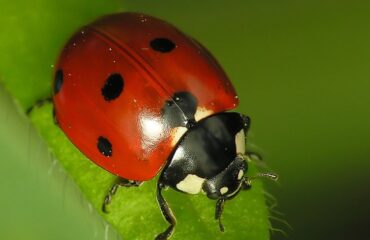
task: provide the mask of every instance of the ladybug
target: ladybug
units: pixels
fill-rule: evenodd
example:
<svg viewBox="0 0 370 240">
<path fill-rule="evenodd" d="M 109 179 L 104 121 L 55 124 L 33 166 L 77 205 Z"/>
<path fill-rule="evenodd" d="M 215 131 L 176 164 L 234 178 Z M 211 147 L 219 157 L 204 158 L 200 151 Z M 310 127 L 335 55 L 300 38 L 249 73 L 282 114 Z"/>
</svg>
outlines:
<svg viewBox="0 0 370 240">
<path fill-rule="evenodd" d="M 250 118 L 237 112 L 228 112 L 238 105 L 238 97 L 230 81 L 214 57 L 197 41 L 166 22 L 144 14 L 126 12 L 105 16 L 82 28 L 71 38 L 62 51 L 56 66 L 52 100 L 56 122 L 73 144 L 93 162 L 118 177 L 117 181 L 112 187 L 105 198 L 102 209 L 106 213 L 106 208 L 119 186 L 138 186 L 160 174 L 157 186 L 157 200 L 161 211 L 169 225 L 167 229 L 158 235 L 155 239 L 168 239 L 172 235 L 176 222 L 175 217 L 162 194 L 163 189 L 167 186 L 184 193 L 192 194 L 205 193 L 208 198 L 216 200 L 216 217 L 222 230 L 221 215 L 225 201 L 234 198 L 241 190 L 251 188 L 250 179 L 245 176 L 248 166 L 246 159 L 245 137 L 250 125 Z"/>
</svg>

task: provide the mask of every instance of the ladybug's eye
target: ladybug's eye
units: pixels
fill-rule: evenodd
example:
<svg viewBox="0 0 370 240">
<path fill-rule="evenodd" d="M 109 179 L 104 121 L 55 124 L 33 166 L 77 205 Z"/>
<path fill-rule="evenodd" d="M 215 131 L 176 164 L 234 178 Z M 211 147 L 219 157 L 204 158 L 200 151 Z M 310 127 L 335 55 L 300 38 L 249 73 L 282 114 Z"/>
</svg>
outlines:
<svg viewBox="0 0 370 240">
<path fill-rule="evenodd" d="M 115 99 L 119 97 L 123 90 L 124 86 L 124 81 L 121 75 L 117 73 L 113 73 L 115 74 L 111 74 L 107 79 L 104 85 L 101 90 L 103 96 L 106 101 L 110 101 Z"/>
<path fill-rule="evenodd" d="M 157 38 L 153 40 L 150 43 L 151 48 L 156 51 L 164 53 L 167 53 L 173 50 L 176 46 L 177 45 L 170 40 L 166 38 Z"/>
</svg>

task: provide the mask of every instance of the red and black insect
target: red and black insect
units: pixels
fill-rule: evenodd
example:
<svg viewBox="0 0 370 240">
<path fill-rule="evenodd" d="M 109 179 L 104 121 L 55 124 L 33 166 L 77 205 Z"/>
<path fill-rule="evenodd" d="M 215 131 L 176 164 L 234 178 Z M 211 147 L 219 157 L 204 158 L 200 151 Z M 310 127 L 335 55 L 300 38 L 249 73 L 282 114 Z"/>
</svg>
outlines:
<svg viewBox="0 0 370 240">
<path fill-rule="evenodd" d="M 64 48 L 56 65 L 53 100 L 56 120 L 59 126 L 79 150 L 95 163 L 120 178 L 104 200 L 103 211 L 110 201 L 118 186 L 138 186 L 143 182 L 151 179 L 160 173 L 157 188 L 157 199 L 162 212 L 170 226 L 155 239 L 168 239 L 173 233 L 176 220 L 161 192 L 166 185 L 183 193 L 196 194 L 203 192 L 210 198 L 217 200 L 216 209 L 216 216 L 223 231 L 220 219 L 225 201 L 234 197 L 242 190 L 250 188 L 250 180 L 245 176 L 248 166 L 245 158 L 245 137 L 250 124 L 249 118 L 245 115 L 228 111 L 238 106 L 238 97 L 229 79 L 212 55 L 198 42 L 164 21 L 143 14 L 131 13 L 120 13 L 103 17 L 79 30 L 69 41 Z"/>
</svg>

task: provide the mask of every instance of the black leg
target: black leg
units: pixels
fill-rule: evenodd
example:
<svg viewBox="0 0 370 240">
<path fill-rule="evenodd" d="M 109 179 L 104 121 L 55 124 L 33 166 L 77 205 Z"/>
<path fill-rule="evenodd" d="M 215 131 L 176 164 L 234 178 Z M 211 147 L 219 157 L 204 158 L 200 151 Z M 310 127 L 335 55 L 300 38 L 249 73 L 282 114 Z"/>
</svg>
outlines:
<svg viewBox="0 0 370 240">
<path fill-rule="evenodd" d="M 162 213 L 166 220 L 170 225 L 165 231 L 156 236 L 155 240 L 166 240 L 170 238 L 173 233 L 176 223 L 176 219 L 166 200 L 163 198 L 162 193 L 162 189 L 166 186 L 162 183 L 158 182 L 157 185 L 157 200 L 160 207 Z"/>
<path fill-rule="evenodd" d="M 31 115 L 30 114 L 33 110 L 34 108 L 43 106 L 44 104 L 48 103 L 52 103 L 52 98 L 50 97 L 36 101 L 36 103 L 32 106 L 27 109 L 26 112 L 27 115 Z"/>
<path fill-rule="evenodd" d="M 255 160 L 262 161 L 263 158 L 262 157 L 260 154 L 252 151 L 247 151 L 245 154 L 246 158 L 249 160 Z M 249 117 L 245 115 L 242 115 L 243 120 L 244 124 L 244 126 L 243 126 L 245 135 L 247 138 L 248 130 L 249 130 L 251 121 Z"/>
<path fill-rule="evenodd" d="M 244 126 L 243 126 L 245 134 L 247 134 L 248 131 L 250 127 L 250 122 L 251 122 L 249 117 L 243 114 L 241 115 L 244 123 Z"/>
<path fill-rule="evenodd" d="M 112 186 L 108 193 L 105 197 L 102 207 L 102 211 L 105 213 L 108 213 L 107 209 L 107 205 L 111 202 L 113 197 L 117 191 L 117 190 L 120 186 L 127 187 L 136 187 L 140 185 L 142 183 L 138 181 L 130 181 L 126 179 L 121 178 L 117 178 L 117 179 L 113 185 Z"/>
<path fill-rule="evenodd" d="M 58 119 L 57 121 L 56 115 L 55 106 L 53 106 L 53 112 L 52 110 L 53 119 L 55 124 L 58 125 Z"/>
<path fill-rule="evenodd" d="M 263 159 L 261 155 L 259 153 L 251 151 L 247 151 L 244 155 L 245 159 L 248 161 L 250 161 L 261 162 Z M 242 115 L 243 120 L 244 124 L 244 131 L 246 139 L 247 139 L 247 137 L 248 131 L 250 127 L 250 123 L 251 121 L 249 117 L 245 115 Z"/>
<path fill-rule="evenodd" d="M 43 99 L 36 101 L 36 102 L 33 106 L 29 107 L 26 111 L 26 114 L 29 116 L 34 109 L 42 106 L 45 104 L 50 103 L 52 103 L 52 98 L 50 97 Z M 53 119 L 55 124 L 58 125 L 58 122 L 56 118 L 55 105 L 53 108 L 52 116 L 53 114 Z"/>
<path fill-rule="evenodd" d="M 224 232 L 224 227 L 221 221 L 221 217 L 224 207 L 225 201 L 227 201 L 223 198 L 220 199 L 219 198 L 216 204 L 215 219 L 218 220 L 219 224 L 220 231 L 223 232 Z"/>
</svg>

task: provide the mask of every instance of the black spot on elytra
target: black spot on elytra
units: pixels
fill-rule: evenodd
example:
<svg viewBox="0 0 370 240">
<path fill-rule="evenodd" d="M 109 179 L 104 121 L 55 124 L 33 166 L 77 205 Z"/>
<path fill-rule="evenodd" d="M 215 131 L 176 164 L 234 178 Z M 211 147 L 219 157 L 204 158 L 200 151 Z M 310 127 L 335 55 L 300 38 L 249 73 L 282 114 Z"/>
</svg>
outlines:
<svg viewBox="0 0 370 240">
<path fill-rule="evenodd" d="M 54 85 L 53 92 L 54 90 L 54 95 L 58 93 L 60 90 L 63 84 L 63 73 L 62 69 L 60 69 L 56 71 L 55 76 Z"/>
<path fill-rule="evenodd" d="M 102 154 L 107 157 L 111 157 L 112 155 L 112 145 L 108 139 L 104 137 L 100 136 L 98 139 L 97 147 L 101 154 Z"/>
<path fill-rule="evenodd" d="M 106 101 L 110 101 L 115 99 L 119 97 L 123 90 L 124 86 L 124 81 L 121 75 L 117 73 L 112 73 L 107 79 L 104 85 L 101 90 L 103 96 Z"/>
<path fill-rule="evenodd" d="M 176 44 L 170 40 L 166 38 L 155 38 L 157 39 L 153 39 L 150 43 L 151 48 L 156 51 L 164 53 L 167 53 L 173 50 L 176 46 Z"/>
<path fill-rule="evenodd" d="M 172 128 L 181 126 L 189 128 L 195 124 L 194 114 L 195 115 L 197 108 L 197 100 L 194 95 L 188 92 L 176 92 L 171 99 L 167 100 L 162 108 L 162 116 L 165 122 Z"/>
</svg>

